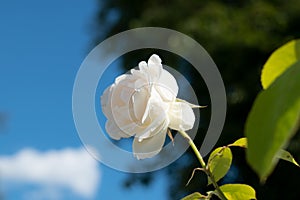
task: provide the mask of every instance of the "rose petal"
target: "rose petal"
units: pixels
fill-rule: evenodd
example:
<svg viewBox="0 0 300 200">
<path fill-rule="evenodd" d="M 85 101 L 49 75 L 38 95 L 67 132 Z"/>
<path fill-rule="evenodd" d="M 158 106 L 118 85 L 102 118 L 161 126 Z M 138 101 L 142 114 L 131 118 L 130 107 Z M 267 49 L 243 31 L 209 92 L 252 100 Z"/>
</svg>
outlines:
<svg viewBox="0 0 300 200">
<path fill-rule="evenodd" d="M 122 138 L 127 138 L 132 136 L 130 135 L 129 135 L 122 131 L 113 120 L 108 120 L 105 125 L 105 128 L 109 136 L 113 139 L 118 140 Z"/>
<path fill-rule="evenodd" d="M 132 136 L 128 134 L 127 134 L 118 127 L 114 119 L 111 108 L 111 99 L 112 91 L 114 88 L 114 84 L 106 89 L 101 97 L 101 103 L 103 112 L 107 119 L 108 119 L 105 125 L 105 128 L 109 136 L 113 139 L 118 140 L 121 138 L 126 138 Z"/>
<path fill-rule="evenodd" d="M 140 71 L 145 72 L 147 72 L 148 68 L 147 63 L 144 61 L 142 61 L 138 64 Z"/>
<path fill-rule="evenodd" d="M 152 99 L 152 98 L 148 101 L 149 105 L 149 112 L 147 116 L 147 120 L 144 125 L 145 126 L 143 130 L 135 135 L 138 137 L 140 141 L 146 138 L 154 136 L 159 131 L 163 128 L 162 127 L 168 126 L 169 122 L 169 120 L 167 114 L 168 106 L 170 106 L 166 103 L 161 101 L 157 101 L 157 99 Z"/>
<path fill-rule="evenodd" d="M 130 100 L 133 94 L 134 93 L 132 88 L 127 87 L 123 87 L 119 95 L 120 101 L 121 99 L 124 103 L 128 103 Z"/>
<path fill-rule="evenodd" d="M 149 122 L 149 117 L 151 114 L 149 114 L 150 110 L 151 107 L 152 109 L 152 114 L 154 110 L 155 108 L 159 108 L 158 109 L 159 114 L 164 113 L 165 113 L 164 111 L 166 110 L 164 106 L 164 103 L 161 98 L 157 91 L 156 92 L 155 88 L 151 87 L 149 93 L 150 91 L 150 94 L 147 101 L 148 101 L 147 104 L 144 115 L 143 115 L 142 119 L 142 123 L 145 123 L 147 117 Z M 150 120 L 155 118 L 157 116 L 153 116 Z"/>
<path fill-rule="evenodd" d="M 119 82 L 123 81 L 121 80 L 126 80 L 128 77 L 129 76 L 131 75 L 125 74 L 118 76 L 115 80 L 114 84 L 119 84 Z"/>
<path fill-rule="evenodd" d="M 168 127 L 169 121 L 164 117 L 161 116 L 159 117 L 149 125 L 136 134 L 136 136 L 139 140 L 140 141 L 144 140 L 142 139 L 146 139 L 154 136 L 160 132 L 163 128 Z"/>
<path fill-rule="evenodd" d="M 120 84 L 114 85 L 114 87 L 111 91 L 111 104 L 114 106 L 123 106 L 124 104 L 128 104 L 129 101 L 132 94 L 135 92 L 134 87 L 132 87 L 131 86 L 129 81 L 124 80 L 119 83 Z M 127 91 L 125 92 L 129 94 L 125 94 L 124 90 L 125 91 Z M 133 86 L 133 84 L 131 85 Z"/>
<path fill-rule="evenodd" d="M 163 129 L 152 137 L 145 139 L 141 141 L 136 137 L 133 142 L 133 151 L 134 155 L 137 159 L 141 159 L 150 158 L 154 156 L 160 152 L 164 144 L 166 136 L 167 127 L 166 125 Z"/>
<path fill-rule="evenodd" d="M 163 70 L 155 86 L 161 97 L 166 101 L 173 101 L 175 100 L 178 93 L 178 85 L 174 76 L 167 71 L 165 70 Z"/>
<path fill-rule="evenodd" d="M 145 139 L 150 138 L 156 135 L 157 134 L 166 127 L 169 125 L 164 121 L 162 122 L 159 123 L 161 124 L 152 125 L 154 126 L 149 126 L 145 129 L 141 130 L 141 132 L 140 132 L 136 135 L 136 139 L 137 137 L 140 143 L 142 141 Z"/>
<path fill-rule="evenodd" d="M 148 63 L 148 72 L 149 76 L 148 80 L 151 85 L 156 82 L 159 78 L 162 72 L 163 68 L 162 69 L 161 59 L 156 55 L 154 54 L 149 58 Z"/>
<path fill-rule="evenodd" d="M 170 107 L 168 113 L 169 118 L 170 122 L 169 127 L 172 129 L 177 130 L 181 130 L 185 131 L 193 128 L 193 127 L 195 120 L 195 116 L 193 111 L 189 104 L 182 102 L 172 102 L 171 104 L 170 102 Z"/>
<path fill-rule="evenodd" d="M 154 54 L 148 59 L 148 67 L 150 68 L 155 67 L 153 68 L 159 69 L 161 67 L 161 63 L 162 61 L 158 55 Z"/>
<path fill-rule="evenodd" d="M 138 122 L 134 120 L 131 116 L 129 112 L 130 112 L 128 106 L 130 105 L 125 105 L 121 107 L 117 106 L 113 107 L 113 111 L 112 109 L 113 115 L 113 119 L 117 127 L 125 133 L 125 134 L 133 136 L 134 135 L 142 129 L 138 127 Z"/>
<path fill-rule="evenodd" d="M 129 135 L 133 135 L 134 134 L 130 131 L 134 128 L 127 129 L 127 125 L 132 123 L 132 119 L 131 115 L 132 109 L 130 106 L 133 106 L 130 104 L 132 93 L 133 95 L 135 91 L 133 86 L 132 88 L 130 87 L 135 85 L 134 84 L 130 78 L 130 76 L 127 76 L 127 78 L 119 81 L 117 85 L 115 85 L 111 91 L 110 103 L 110 107 L 108 109 L 112 110 L 111 111 L 111 117 L 108 118 L 112 120 L 113 120 L 118 127 L 124 132 Z"/>
<path fill-rule="evenodd" d="M 144 120 L 145 122 L 145 119 L 143 119 L 146 113 L 147 116 L 148 114 L 148 101 L 150 97 L 150 95 L 147 88 L 140 88 L 142 89 L 137 89 L 133 96 L 132 97 L 133 109 L 135 118 L 143 123 Z"/>
<path fill-rule="evenodd" d="M 104 90 L 103 94 L 100 99 L 101 103 L 102 110 L 107 119 L 112 119 L 111 108 L 111 103 L 110 105 L 111 101 L 110 102 L 111 98 L 111 94 L 112 94 L 111 92 L 113 85 L 105 89 L 105 92 Z"/>
</svg>

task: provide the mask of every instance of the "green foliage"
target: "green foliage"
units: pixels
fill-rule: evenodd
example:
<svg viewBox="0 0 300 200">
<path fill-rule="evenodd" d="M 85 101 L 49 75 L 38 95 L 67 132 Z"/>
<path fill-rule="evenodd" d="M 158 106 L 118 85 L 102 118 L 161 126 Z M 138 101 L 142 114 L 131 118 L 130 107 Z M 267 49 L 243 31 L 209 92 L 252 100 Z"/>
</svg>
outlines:
<svg viewBox="0 0 300 200">
<path fill-rule="evenodd" d="M 296 0 L 278 1 L 227 1 L 213 0 L 205 2 L 192 0 L 187 2 L 182 0 L 174 0 L 171 2 L 163 0 L 146 0 L 142 1 L 134 0 L 129 4 L 125 1 L 119 0 L 111 0 L 103 4 L 99 19 L 102 31 L 104 23 L 111 23 L 110 27 L 108 35 L 127 29 L 131 28 L 149 26 L 159 26 L 174 29 L 188 34 L 198 39 L 211 51 L 218 51 L 217 46 L 245 46 L 253 48 L 268 49 L 274 45 L 274 41 L 278 41 L 282 40 L 281 34 L 288 29 L 291 22 L 297 17 L 300 3 Z M 109 21 L 109 12 L 117 9 L 120 11 L 118 20 L 115 24 Z M 180 9 L 180 12 L 173 11 Z"/>
<path fill-rule="evenodd" d="M 247 148 L 248 144 L 247 146 L 247 138 L 241 138 L 237 140 L 233 143 L 228 145 L 229 147 L 233 146 Z"/>
<path fill-rule="evenodd" d="M 247 138 L 243 137 L 230 144 L 224 147 L 220 147 L 215 149 L 210 155 L 208 162 L 208 168 L 213 176 L 213 178 L 216 182 L 226 175 L 226 174 L 230 168 L 232 160 L 232 155 L 231 151 L 229 147 L 235 147 L 248 148 L 248 143 Z M 220 190 L 216 189 L 215 191 L 208 192 L 209 196 L 205 196 L 197 192 L 191 194 L 183 198 L 182 200 L 193 200 L 206 199 L 210 199 L 213 194 L 220 197 L 222 199 L 220 192 L 221 191 L 225 197 L 229 200 L 239 200 L 256 199 L 256 192 L 251 186 L 243 184 L 226 184 L 219 187 Z M 277 159 L 282 159 L 292 163 L 299 167 L 299 165 L 293 157 L 287 150 L 279 149 L 274 157 Z M 212 184 L 211 180 L 208 178 L 208 184 Z M 192 178 L 193 177 L 194 173 L 193 171 Z"/>
<path fill-rule="evenodd" d="M 257 97 L 248 117 L 245 130 L 248 141 L 247 159 L 251 166 L 258 174 L 262 180 L 268 177 L 276 165 L 278 160 L 277 156 L 279 151 L 286 146 L 290 138 L 292 137 L 299 127 L 300 111 L 300 94 L 299 90 L 300 86 L 300 63 L 299 61 L 294 64 L 288 60 L 286 64 L 281 64 L 285 67 L 279 67 L 275 64 L 275 69 L 280 69 L 281 75 L 278 71 L 271 69 L 270 63 L 276 62 L 272 60 L 280 60 L 281 57 L 283 63 L 287 54 L 291 57 L 292 53 L 288 53 L 286 52 L 298 51 L 298 42 L 292 42 L 278 50 L 272 55 L 272 59 L 268 65 L 265 65 L 267 68 L 262 76 L 266 90 L 262 91 Z M 297 61 L 297 54 L 292 54 L 296 56 L 292 60 Z M 268 75 L 272 78 L 263 78 Z M 290 64 L 293 66 L 286 66 Z"/>
<path fill-rule="evenodd" d="M 193 193 L 181 199 L 182 200 L 203 200 L 207 199 L 206 196 L 203 195 L 198 192 L 194 192 L 196 193 Z"/>
<path fill-rule="evenodd" d="M 282 74 L 290 67 L 297 62 L 299 62 L 300 56 L 300 40 L 293 40 L 276 50 L 270 57 L 265 64 L 262 71 L 261 80 L 262 85 L 264 89 L 266 89 L 272 84 L 274 80 Z"/>
<path fill-rule="evenodd" d="M 208 162 L 208 166 L 215 180 L 216 181 L 217 181 L 224 177 L 228 171 L 231 165 L 232 161 L 232 154 L 230 148 L 226 147 L 220 147 L 216 149 L 210 154 L 210 156 Z M 211 184 L 212 183 L 209 179 L 207 184 Z"/>
<path fill-rule="evenodd" d="M 256 199 L 256 193 L 254 189 L 251 186 L 243 184 L 227 184 L 220 186 L 220 190 L 224 193 L 225 197 L 229 200 L 247 200 Z M 214 192 L 217 194 L 217 191 Z"/>
<path fill-rule="evenodd" d="M 299 165 L 292 155 L 288 151 L 281 149 L 280 149 L 276 155 L 277 158 L 280 159 L 290 162 L 294 164 L 299 167 L 300 167 Z M 233 143 L 228 145 L 229 147 L 234 146 L 238 147 L 247 148 L 248 144 L 247 146 L 247 138 L 241 138 L 237 140 Z"/>
<path fill-rule="evenodd" d="M 294 158 L 288 151 L 280 149 L 276 155 L 277 158 L 285 160 L 294 164 L 299 167 L 299 165 Z"/>
</svg>

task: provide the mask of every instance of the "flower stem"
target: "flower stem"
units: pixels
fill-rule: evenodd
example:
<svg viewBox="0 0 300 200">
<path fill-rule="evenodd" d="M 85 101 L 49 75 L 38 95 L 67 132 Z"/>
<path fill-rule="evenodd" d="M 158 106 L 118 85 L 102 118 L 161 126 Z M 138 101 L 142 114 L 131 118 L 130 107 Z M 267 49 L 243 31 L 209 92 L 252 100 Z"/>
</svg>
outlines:
<svg viewBox="0 0 300 200">
<path fill-rule="evenodd" d="M 190 145 L 199 161 L 202 167 L 204 172 L 206 173 L 208 177 L 211 181 L 213 185 L 217 191 L 218 195 L 221 200 L 227 200 L 227 199 L 223 193 L 220 189 L 211 172 L 204 161 L 199 151 L 193 141 L 188 134 L 184 131 L 178 131 L 184 138 L 188 140 L 189 145 Z"/>
</svg>

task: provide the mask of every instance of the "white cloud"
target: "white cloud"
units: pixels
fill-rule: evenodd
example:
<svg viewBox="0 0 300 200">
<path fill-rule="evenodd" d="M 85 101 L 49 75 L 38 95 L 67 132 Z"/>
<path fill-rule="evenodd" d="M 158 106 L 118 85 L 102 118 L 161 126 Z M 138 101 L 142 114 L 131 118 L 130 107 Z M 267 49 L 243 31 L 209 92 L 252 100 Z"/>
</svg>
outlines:
<svg viewBox="0 0 300 200">
<path fill-rule="evenodd" d="M 100 179 L 100 173 L 97 161 L 92 158 L 83 148 L 78 149 L 73 149 L 53 150 L 45 152 L 40 152 L 33 149 L 25 149 L 14 155 L 10 156 L 0 156 L 0 171 L 2 180 L 6 180 L 11 182 L 37 184 L 45 188 L 55 188 L 60 189 L 62 188 L 71 189 L 74 193 L 87 198 L 91 198 L 95 195 Z"/>
</svg>

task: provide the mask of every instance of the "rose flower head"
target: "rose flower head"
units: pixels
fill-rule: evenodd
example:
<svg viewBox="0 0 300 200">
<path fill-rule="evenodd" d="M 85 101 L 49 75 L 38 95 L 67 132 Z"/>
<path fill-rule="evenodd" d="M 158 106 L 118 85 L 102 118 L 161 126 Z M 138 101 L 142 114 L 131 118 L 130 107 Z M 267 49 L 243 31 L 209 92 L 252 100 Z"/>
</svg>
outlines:
<svg viewBox="0 0 300 200">
<path fill-rule="evenodd" d="M 108 135 L 113 139 L 118 140 L 122 138 L 134 137 L 132 149 L 134 156 L 138 159 L 151 158 L 160 152 L 164 144 L 168 130 L 169 129 L 185 131 L 193 128 L 195 120 L 195 116 L 192 108 L 199 107 L 177 98 L 178 90 L 178 86 L 175 77 L 163 68 L 160 57 L 154 54 L 149 59 L 147 64 L 145 61 L 140 62 L 137 69 L 131 69 L 130 74 L 124 74 L 116 78 L 114 83 L 106 89 L 101 97 L 101 103 L 103 112 L 107 119 L 105 126 Z"/>
</svg>

